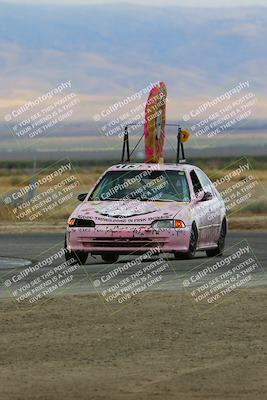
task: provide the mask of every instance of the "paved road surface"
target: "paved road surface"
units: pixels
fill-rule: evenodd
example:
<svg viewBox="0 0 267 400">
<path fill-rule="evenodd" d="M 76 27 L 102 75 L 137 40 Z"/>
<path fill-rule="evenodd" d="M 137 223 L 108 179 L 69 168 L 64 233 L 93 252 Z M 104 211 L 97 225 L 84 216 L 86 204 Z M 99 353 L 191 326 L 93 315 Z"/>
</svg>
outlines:
<svg viewBox="0 0 267 400">
<path fill-rule="evenodd" d="M 57 285 L 50 282 L 46 289 L 54 295 L 65 293 L 86 293 L 98 290 L 107 290 L 117 284 L 121 288 L 131 284 L 135 284 L 140 277 L 139 273 L 147 278 L 148 274 L 154 271 L 150 276 L 151 284 L 148 290 L 159 289 L 180 289 L 186 286 L 190 288 L 197 287 L 206 282 L 217 278 L 225 272 L 224 280 L 232 274 L 228 271 L 242 263 L 242 270 L 246 269 L 246 274 L 238 278 L 242 280 L 251 274 L 251 279 L 243 282 L 242 286 L 261 286 L 267 284 L 266 276 L 260 266 L 266 271 L 267 267 L 267 232 L 242 231 L 229 232 L 227 239 L 225 256 L 229 258 L 215 270 L 215 264 L 225 259 L 218 258 L 212 259 L 207 258 L 204 253 L 198 253 L 194 260 L 175 260 L 172 255 L 164 256 L 161 263 L 157 255 L 153 255 L 147 260 L 130 256 L 121 256 L 119 262 L 114 265 L 103 263 L 100 257 L 89 257 L 85 266 L 66 271 L 60 278 L 60 287 L 53 291 L 50 287 Z M 9 298 L 11 291 L 20 290 L 17 295 L 26 293 L 28 289 L 20 289 L 25 285 L 29 284 L 31 289 L 36 288 L 37 296 L 39 285 L 49 280 L 51 276 L 60 273 L 64 269 L 53 269 L 64 262 L 63 258 L 57 260 L 53 259 L 53 263 L 41 266 L 38 270 L 25 274 L 24 272 L 30 265 L 35 266 L 40 261 L 48 259 L 62 248 L 65 236 L 61 233 L 36 233 L 8 234 L 0 234 L 0 277 L 2 282 L 0 290 L 0 298 Z M 203 270 L 211 266 L 214 270 L 199 277 L 196 272 Z M 250 271 L 253 261 L 249 262 L 251 258 L 258 264 Z M 245 253 L 240 256 L 235 256 L 240 249 Z M 138 262 L 128 264 L 136 258 Z M 157 281 L 158 276 L 162 277 L 161 281 Z M 153 262 L 153 268 L 149 267 Z M 120 271 L 116 270 L 120 266 Z"/>
</svg>

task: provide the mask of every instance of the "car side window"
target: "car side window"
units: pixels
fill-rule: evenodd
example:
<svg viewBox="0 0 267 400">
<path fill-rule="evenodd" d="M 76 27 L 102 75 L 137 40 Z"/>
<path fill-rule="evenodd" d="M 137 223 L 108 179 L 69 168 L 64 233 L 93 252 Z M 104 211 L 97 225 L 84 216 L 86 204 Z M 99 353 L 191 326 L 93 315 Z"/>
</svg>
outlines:
<svg viewBox="0 0 267 400">
<path fill-rule="evenodd" d="M 197 170 L 196 173 L 200 181 L 204 191 L 207 192 L 213 193 L 214 192 L 212 183 L 211 182 L 207 176 L 203 171 L 199 170 Z"/>
<path fill-rule="evenodd" d="M 190 175 L 192 183 L 194 189 L 194 193 L 196 194 L 203 190 L 203 189 L 200 182 L 198 177 L 195 171 L 193 169 L 190 173 Z"/>
</svg>

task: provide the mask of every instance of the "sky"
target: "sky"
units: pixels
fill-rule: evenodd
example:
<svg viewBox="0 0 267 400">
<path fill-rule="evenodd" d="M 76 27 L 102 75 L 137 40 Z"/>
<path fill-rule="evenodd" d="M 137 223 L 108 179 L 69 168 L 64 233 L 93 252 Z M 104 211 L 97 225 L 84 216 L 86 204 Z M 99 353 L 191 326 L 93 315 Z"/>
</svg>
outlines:
<svg viewBox="0 0 267 400">
<path fill-rule="evenodd" d="M 141 5 L 158 6 L 174 5 L 181 6 L 201 6 L 205 7 L 238 6 L 267 6 L 267 0 L 3 0 L 4 2 L 9 3 L 19 3 L 17 4 L 29 3 L 36 4 L 36 3 L 65 5 L 89 4 L 97 4 L 128 3 Z"/>
</svg>

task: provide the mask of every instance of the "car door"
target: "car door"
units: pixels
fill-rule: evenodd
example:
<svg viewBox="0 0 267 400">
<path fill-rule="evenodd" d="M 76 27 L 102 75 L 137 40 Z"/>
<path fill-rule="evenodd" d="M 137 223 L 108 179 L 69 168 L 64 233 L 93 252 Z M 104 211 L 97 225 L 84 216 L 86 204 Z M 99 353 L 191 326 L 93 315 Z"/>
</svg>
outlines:
<svg viewBox="0 0 267 400">
<path fill-rule="evenodd" d="M 214 197 L 212 193 L 212 198 L 208 200 L 202 201 L 193 202 L 192 209 L 194 216 L 194 218 L 197 223 L 198 231 L 199 235 L 198 242 L 199 247 L 205 247 L 209 245 L 214 243 L 214 231 L 213 224 L 209 219 L 213 209 L 214 205 Z M 208 192 L 205 186 L 201 181 L 197 173 L 199 169 L 193 169 L 190 173 L 190 177 L 191 179 L 195 197 L 197 197 L 202 192 Z"/>
<path fill-rule="evenodd" d="M 212 183 L 207 176 L 203 171 L 197 168 L 195 171 L 202 186 L 205 192 L 211 193 L 212 197 L 211 199 L 206 201 L 207 211 L 206 220 L 205 224 L 207 224 L 207 239 L 212 243 L 216 242 L 220 231 L 221 219 L 221 212 L 220 201 L 218 201 L 217 195 L 215 191 Z"/>
</svg>

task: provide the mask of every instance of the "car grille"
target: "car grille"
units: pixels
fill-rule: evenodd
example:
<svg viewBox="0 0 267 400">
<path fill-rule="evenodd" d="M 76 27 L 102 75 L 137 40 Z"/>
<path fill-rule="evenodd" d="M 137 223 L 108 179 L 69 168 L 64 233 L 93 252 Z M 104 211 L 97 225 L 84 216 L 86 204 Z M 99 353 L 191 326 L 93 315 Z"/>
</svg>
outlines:
<svg viewBox="0 0 267 400">
<path fill-rule="evenodd" d="M 152 247 L 157 247 L 164 244 L 165 243 L 160 240 L 155 241 L 148 238 L 115 238 L 111 239 L 103 238 L 95 238 L 95 239 L 88 241 L 89 240 L 85 241 L 82 242 L 84 246 L 93 247 L 123 247 L 127 248 L 130 247 L 134 248 L 147 247 L 151 248 Z"/>
</svg>

